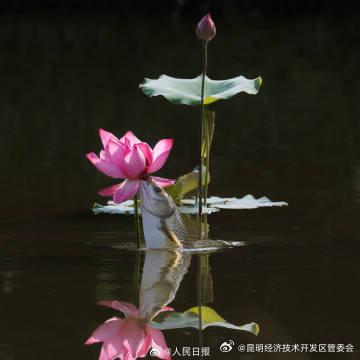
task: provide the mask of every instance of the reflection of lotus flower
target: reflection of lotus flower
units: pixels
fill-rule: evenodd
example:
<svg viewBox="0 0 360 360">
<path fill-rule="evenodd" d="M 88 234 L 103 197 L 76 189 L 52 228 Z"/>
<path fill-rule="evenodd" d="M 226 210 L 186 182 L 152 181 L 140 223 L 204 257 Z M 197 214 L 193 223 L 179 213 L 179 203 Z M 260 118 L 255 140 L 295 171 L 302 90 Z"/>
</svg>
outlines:
<svg viewBox="0 0 360 360">
<path fill-rule="evenodd" d="M 145 78 L 143 84 L 140 84 L 140 87 L 144 93 L 150 97 L 160 95 L 164 97 L 170 102 L 175 104 L 196 105 L 201 105 L 201 89 L 202 75 L 192 79 L 186 79 L 174 78 L 166 75 L 162 75 L 157 79 L 151 79 Z M 261 76 L 254 79 L 248 79 L 242 76 L 237 77 L 225 80 L 213 80 L 206 76 L 205 79 L 205 83 L 204 104 L 206 105 L 222 99 L 228 99 L 241 92 L 255 95 L 259 91 L 262 81 Z"/>
<path fill-rule="evenodd" d="M 100 355 L 99 360 L 112 360 L 118 358 L 121 360 L 132 360 L 145 357 L 150 349 L 153 348 L 152 354 L 162 359 L 169 359 L 171 358 L 168 352 L 168 348 L 163 335 L 161 331 L 150 326 L 145 320 L 139 319 L 139 311 L 135 306 L 127 302 L 111 301 L 102 301 L 97 304 L 118 310 L 124 313 L 125 318 L 119 318 L 115 317 L 108 320 L 97 328 L 85 344 L 89 345 L 98 342 L 103 342 Z M 160 311 L 171 311 L 172 309 L 168 307 L 163 307 Z"/>
<path fill-rule="evenodd" d="M 208 14 L 201 19 L 197 26 L 196 33 L 199 39 L 206 41 L 206 42 L 211 40 L 216 34 L 216 28 L 214 23 L 211 18 L 210 14 Z"/>
<path fill-rule="evenodd" d="M 139 191 L 140 179 L 144 178 L 149 174 L 153 173 L 161 169 L 166 161 L 173 145 L 173 139 L 164 139 L 159 141 L 152 150 L 147 143 L 139 141 L 130 130 L 123 137 L 119 139 L 111 133 L 100 128 L 99 132 L 104 148 L 100 153 L 100 158 L 94 153 L 88 153 L 87 157 L 96 168 L 107 176 L 118 179 L 126 179 L 122 183 L 114 185 L 108 188 L 100 190 L 99 194 L 105 196 L 113 196 L 114 202 L 120 203 L 133 197 Z M 160 186 L 167 186 L 173 184 L 173 180 L 156 177 L 152 177 L 153 181 Z"/>
</svg>

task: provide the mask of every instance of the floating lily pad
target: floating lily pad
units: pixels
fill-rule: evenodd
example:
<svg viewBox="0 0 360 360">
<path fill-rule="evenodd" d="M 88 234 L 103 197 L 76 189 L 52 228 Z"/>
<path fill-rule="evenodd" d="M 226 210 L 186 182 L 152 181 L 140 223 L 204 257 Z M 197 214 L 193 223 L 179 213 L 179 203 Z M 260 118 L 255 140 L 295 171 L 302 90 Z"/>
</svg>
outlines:
<svg viewBox="0 0 360 360">
<path fill-rule="evenodd" d="M 166 75 L 162 75 L 157 79 L 151 79 L 145 78 L 143 84 L 140 84 L 140 87 L 144 93 L 150 97 L 162 95 L 170 102 L 175 104 L 196 105 L 201 105 L 201 92 L 202 74 L 192 79 L 182 79 L 171 77 Z M 257 94 L 260 88 L 262 81 L 261 77 L 257 77 L 256 79 L 248 79 L 243 76 L 240 76 L 225 80 L 213 80 L 206 76 L 205 83 L 205 89 L 204 104 L 209 104 L 222 99 L 228 99 L 241 92 L 254 95 Z"/>
<path fill-rule="evenodd" d="M 228 198 L 224 198 L 213 196 L 207 199 L 207 203 L 209 208 L 226 209 L 253 209 L 263 207 L 275 207 L 286 206 L 289 204 L 286 202 L 274 202 L 265 196 L 257 199 L 252 195 L 249 194 L 241 198 L 234 198 L 236 197 Z M 183 199 L 182 202 L 183 204 L 195 207 L 195 197 L 190 199 Z"/>
<path fill-rule="evenodd" d="M 156 321 L 151 321 L 151 326 L 158 329 L 163 330 L 183 328 L 192 328 L 199 329 L 199 310 L 197 306 L 188 310 L 183 313 L 176 312 L 172 312 L 164 318 L 160 322 Z M 222 327 L 236 330 L 240 330 L 249 332 L 257 336 L 259 332 L 259 326 L 254 322 L 240 326 L 232 324 L 228 322 L 224 319 L 211 308 L 206 306 L 202 306 L 202 329 L 206 329 L 207 327 L 214 326 Z"/>
<path fill-rule="evenodd" d="M 276 207 L 287 206 L 288 202 L 274 202 L 264 196 L 258 199 L 251 195 L 247 195 L 242 198 L 224 198 L 213 196 L 207 199 L 207 204 L 208 204 L 207 208 L 203 208 L 203 212 L 209 214 L 219 211 L 221 209 L 237 210 L 242 209 L 254 209 L 262 207 Z M 113 214 L 130 215 L 134 213 L 133 200 L 129 200 L 117 205 L 113 201 L 109 201 L 106 205 L 94 204 L 93 211 L 95 214 L 104 213 Z M 190 199 L 185 199 L 181 200 L 181 205 L 178 207 L 180 212 L 186 214 L 198 214 L 198 206 L 194 197 Z"/>
<path fill-rule="evenodd" d="M 96 214 L 104 213 L 111 214 L 126 215 L 130 215 L 134 214 L 133 200 L 129 200 L 120 204 L 116 204 L 112 201 L 108 201 L 107 205 L 103 205 L 95 203 L 92 210 Z M 179 212 L 186 214 L 198 214 L 198 207 L 199 206 L 195 205 L 195 199 L 194 201 L 194 205 L 190 205 L 178 206 Z M 203 208 L 203 213 L 211 214 L 220 210 L 211 206 L 206 209 Z M 141 215 L 141 210 L 139 207 L 139 212 Z"/>
<path fill-rule="evenodd" d="M 184 214 L 198 214 L 199 211 L 198 206 L 198 205 L 189 206 L 185 205 L 187 206 L 180 206 L 178 207 L 180 212 Z M 213 207 L 209 207 L 205 208 L 203 206 L 202 210 L 204 214 L 211 214 L 219 211 L 219 209 Z"/>
<path fill-rule="evenodd" d="M 120 204 L 116 204 L 112 201 L 108 201 L 107 205 L 103 205 L 96 203 L 94 205 L 92 211 L 96 214 L 104 213 L 111 214 L 129 215 L 133 215 L 134 213 L 134 204 L 133 200 L 128 200 Z M 140 213 L 140 208 L 139 211 Z"/>
</svg>

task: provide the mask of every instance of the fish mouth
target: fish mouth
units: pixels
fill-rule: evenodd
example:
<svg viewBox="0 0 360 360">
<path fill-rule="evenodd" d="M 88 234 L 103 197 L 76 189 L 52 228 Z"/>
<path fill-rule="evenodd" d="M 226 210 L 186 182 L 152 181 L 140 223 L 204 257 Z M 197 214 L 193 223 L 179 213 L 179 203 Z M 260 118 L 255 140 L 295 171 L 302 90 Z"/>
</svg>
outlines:
<svg viewBox="0 0 360 360">
<path fill-rule="evenodd" d="M 148 184 L 156 185 L 156 184 L 152 178 L 151 176 L 147 176 L 143 178 L 143 181 L 147 183 Z"/>
<path fill-rule="evenodd" d="M 149 179 L 142 179 L 144 180 L 140 180 L 140 194 L 141 202 L 143 203 L 145 199 L 149 197 L 148 187 L 150 184 Z"/>
<path fill-rule="evenodd" d="M 150 177 L 145 180 L 141 180 L 140 186 L 140 190 L 141 208 L 146 211 L 159 218 L 167 218 L 172 215 L 175 210 L 176 209 L 172 209 L 168 202 L 168 198 L 163 198 L 157 199 L 152 196 L 153 187 L 157 185 Z"/>
<path fill-rule="evenodd" d="M 144 179 L 140 181 L 140 191 L 141 207 L 150 212 L 153 212 L 151 202 L 151 187 L 153 184 L 153 182 L 149 176 L 147 179 Z"/>
</svg>

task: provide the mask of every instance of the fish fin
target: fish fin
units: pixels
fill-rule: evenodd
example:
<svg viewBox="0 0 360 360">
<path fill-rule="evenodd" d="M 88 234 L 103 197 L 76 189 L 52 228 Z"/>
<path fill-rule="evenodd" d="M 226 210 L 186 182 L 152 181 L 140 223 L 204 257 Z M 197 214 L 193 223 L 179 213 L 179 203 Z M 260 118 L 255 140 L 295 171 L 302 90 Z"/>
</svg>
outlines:
<svg viewBox="0 0 360 360">
<path fill-rule="evenodd" d="M 178 238 L 174 233 L 175 232 L 171 231 L 167 225 L 165 220 L 161 218 L 159 230 L 163 232 L 165 236 L 166 236 L 173 246 L 180 248 L 182 247 L 182 245 Z"/>
<path fill-rule="evenodd" d="M 177 251 L 171 251 L 172 255 L 173 255 L 169 262 L 168 267 L 169 270 L 171 270 L 179 266 L 179 264 L 182 258 L 181 254 Z"/>
</svg>

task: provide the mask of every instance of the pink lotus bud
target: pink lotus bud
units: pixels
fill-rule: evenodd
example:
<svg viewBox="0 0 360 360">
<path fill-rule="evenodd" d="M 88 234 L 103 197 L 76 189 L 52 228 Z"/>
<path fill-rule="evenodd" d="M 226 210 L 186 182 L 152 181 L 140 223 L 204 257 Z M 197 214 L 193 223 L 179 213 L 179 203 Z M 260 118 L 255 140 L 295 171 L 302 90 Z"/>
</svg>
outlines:
<svg viewBox="0 0 360 360">
<path fill-rule="evenodd" d="M 211 40 L 216 34 L 216 28 L 214 23 L 211 18 L 210 14 L 208 14 L 201 19 L 197 26 L 196 33 L 199 39 L 203 40 L 206 42 Z"/>
</svg>

